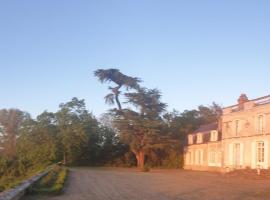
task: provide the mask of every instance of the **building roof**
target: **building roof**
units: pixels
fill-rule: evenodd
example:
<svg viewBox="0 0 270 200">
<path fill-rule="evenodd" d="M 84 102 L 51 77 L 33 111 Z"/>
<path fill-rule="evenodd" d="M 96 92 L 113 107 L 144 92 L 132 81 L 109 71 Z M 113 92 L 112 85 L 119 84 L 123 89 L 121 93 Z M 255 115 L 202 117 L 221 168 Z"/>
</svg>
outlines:
<svg viewBox="0 0 270 200">
<path fill-rule="evenodd" d="M 260 105 L 269 104 L 270 102 L 270 95 L 268 95 L 266 96 L 261 97 L 254 99 L 249 100 L 246 96 L 247 99 L 245 100 L 248 102 L 253 101 L 255 105 Z M 238 104 L 236 104 L 222 108 L 224 109 L 231 108 L 235 108 L 239 106 L 239 102 Z M 247 96 L 244 94 L 243 93 L 240 97 L 243 95 Z"/>
<path fill-rule="evenodd" d="M 191 134 L 203 133 L 201 134 L 206 134 L 212 131 L 213 130 L 217 130 L 218 128 L 218 123 L 216 122 L 213 123 L 200 126 L 197 130 L 196 130 Z"/>
</svg>

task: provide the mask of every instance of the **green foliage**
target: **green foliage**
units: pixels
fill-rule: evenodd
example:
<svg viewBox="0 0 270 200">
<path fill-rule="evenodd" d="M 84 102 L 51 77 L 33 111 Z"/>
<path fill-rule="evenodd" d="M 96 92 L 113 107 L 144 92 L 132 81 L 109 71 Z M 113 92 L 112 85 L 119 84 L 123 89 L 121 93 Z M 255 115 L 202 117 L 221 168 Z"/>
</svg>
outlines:
<svg viewBox="0 0 270 200">
<path fill-rule="evenodd" d="M 10 159 L 1 157 L 1 164 L 4 163 L 6 163 L 5 164 L 1 166 L 0 186 L 0 191 L 2 191 L 16 186 L 22 182 L 25 179 L 29 178 L 39 172 L 45 169 L 43 168 L 45 167 L 40 167 L 34 166 L 27 168 L 26 169 L 23 163 L 22 163 L 18 160 L 14 159 Z"/>
<path fill-rule="evenodd" d="M 182 153 L 186 140 L 187 135 L 203 124 L 217 121 L 221 113 L 221 107 L 215 103 L 209 106 L 200 106 L 196 109 L 185 111 L 181 113 L 176 111 L 164 113 L 167 105 L 160 100 L 162 96 L 159 90 L 141 87 L 139 78 L 124 75 L 118 69 L 110 69 L 104 70 L 100 69 L 95 72 L 95 76 L 102 82 L 113 83 L 117 85 L 109 88 L 110 92 L 106 97 L 106 102 L 110 104 L 116 103 L 118 109 L 114 109 L 105 114 L 100 123 L 86 108 L 84 100 L 74 98 L 70 101 L 59 105 L 59 110 L 54 113 L 45 111 L 33 120 L 28 113 L 15 109 L 4 109 L 0 110 L 0 163 L 0 191 L 14 186 L 24 179 L 45 168 L 52 163 L 62 162 L 68 165 L 115 166 L 124 166 L 129 167 L 134 166 L 138 163 L 141 167 L 145 164 L 150 167 L 161 167 L 176 168 L 181 167 L 183 162 Z M 119 100 L 120 95 L 124 98 L 124 103 Z M 55 190 L 60 187 L 58 183 Z M 122 109 L 122 105 L 127 107 Z"/>
<path fill-rule="evenodd" d="M 68 169 L 65 167 L 63 167 L 55 166 L 50 172 L 39 181 L 30 188 L 29 187 L 28 193 L 31 194 L 40 194 L 45 195 L 60 194 L 62 191 L 67 177 Z"/>
<path fill-rule="evenodd" d="M 122 108 L 122 106 L 119 100 L 119 96 L 121 93 L 120 89 L 123 87 L 127 90 L 133 89 L 137 89 L 139 88 L 139 84 L 141 81 L 139 78 L 135 77 L 131 77 L 126 75 L 122 73 L 117 69 L 99 69 L 94 72 L 94 75 L 98 78 L 101 83 L 107 82 L 111 82 L 115 83 L 118 86 L 114 87 L 109 87 L 109 88 L 111 91 L 111 93 L 110 93 L 104 97 L 106 103 L 110 105 L 113 105 L 116 101 L 119 110 L 123 109 Z"/>
<path fill-rule="evenodd" d="M 175 111 L 162 115 L 166 108 L 166 104 L 161 101 L 161 94 L 159 90 L 155 89 L 148 89 L 140 86 L 138 82 L 135 81 L 136 87 L 125 88 L 133 90 L 122 94 L 126 99 L 125 103 L 130 107 L 123 109 L 119 101 L 118 97 L 120 93 L 119 90 L 126 80 L 128 80 L 122 77 L 127 77 L 131 80 L 133 78 L 123 74 L 118 70 L 114 69 L 104 70 L 100 69 L 95 72 L 95 76 L 97 76 L 102 83 L 107 82 L 115 82 L 119 87 L 109 88 L 113 92 L 106 96 L 106 102 L 112 104 L 115 102 L 113 98 L 114 96 L 119 108 L 111 110 L 113 125 L 115 127 L 119 134 L 120 141 L 129 146 L 129 149 L 135 154 L 138 166 L 143 167 L 146 157 L 146 163 L 152 166 L 160 166 L 174 168 L 182 167 L 183 162 L 182 153 L 186 140 L 186 135 L 198 128 L 201 124 L 213 122 L 218 120 L 222 110 L 220 106 L 215 103 L 208 107 L 206 106 L 199 106 L 197 110 L 187 110 L 182 113 Z"/>
</svg>

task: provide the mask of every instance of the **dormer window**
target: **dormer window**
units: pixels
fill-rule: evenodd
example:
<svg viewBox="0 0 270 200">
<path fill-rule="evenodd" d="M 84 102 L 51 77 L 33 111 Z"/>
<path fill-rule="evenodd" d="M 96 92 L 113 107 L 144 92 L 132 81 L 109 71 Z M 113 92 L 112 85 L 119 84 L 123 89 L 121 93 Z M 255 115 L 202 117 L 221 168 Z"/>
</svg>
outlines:
<svg viewBox="0 0 270 200">
<path fill-rule="evenodd" d="M 188 138 L 188 144 L 193 144 L 193 135 L 189 135 Z"/>
<path fill-rule="evenodd" d="M 218 139 L 218 131 L 214 130 L 212 132 L 211 130 L 210 140 L 213 141 L 217 141 Z"/>
<path fill-rule="evenodd" d="M 203 142 L 202 138 L 202 134 L 200 133 L 198 134 L 197 135 L 197 143 L 202 143 Z"/>
</svg>

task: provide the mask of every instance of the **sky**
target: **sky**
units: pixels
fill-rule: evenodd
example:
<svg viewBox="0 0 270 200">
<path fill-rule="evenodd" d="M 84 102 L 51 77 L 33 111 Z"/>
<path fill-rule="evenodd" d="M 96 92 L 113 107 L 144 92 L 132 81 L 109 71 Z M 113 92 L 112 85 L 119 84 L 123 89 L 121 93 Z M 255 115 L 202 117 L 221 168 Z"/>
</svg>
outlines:
<svg viewBox="0 0 270 200">
<path fill-rule="evenodd" d="M 176 0 L 75 0 L 39 0 L 0 0 L 0 108 L 18 108 L 28 112 L 34 117 L 46 110 L 54 112 L 58 109 L 58 104 L 69 101 L 73 97 L 84 99 L 89 110 L 98 116 L 107 111 L 110 107 L 104 104 L 104 97 L 108 92 L 108 85 L 102 84 L 93 76 L 93 72 L 97 69 L 117 68 L 125 74 L 142 78 L 144 87 L 160 89 L 163 95 L 162 100 L 168 104 L 168 110 L 176 109 L 182 111 L 195 108 L 200 104 L 209 105 L 214 101 L 225 107 L 234 104 L 241 93 L 246 93 L 250 99 L 270 94 L 270 11 L 270 1 L 212 0 L 190 0 L 186 1 Z"/>
</svg>

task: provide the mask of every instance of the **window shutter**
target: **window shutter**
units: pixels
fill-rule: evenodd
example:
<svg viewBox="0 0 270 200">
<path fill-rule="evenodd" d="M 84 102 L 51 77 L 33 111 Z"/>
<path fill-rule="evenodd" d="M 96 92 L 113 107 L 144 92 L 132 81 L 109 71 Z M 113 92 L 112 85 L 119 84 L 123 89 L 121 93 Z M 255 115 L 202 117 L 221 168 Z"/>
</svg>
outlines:
<svg viewBox="0 0 270 200">
<path fill-rule="evenodd" d="M 232 167 L 233 163 L 233 144 L 231 144 L 233 143 L 229 144 L 229 150 L 228 154 L 229 156 L 228 157 L 229 161 L 229 165 L 231 165 Z"/>
<path fill-rule="evenodd" d="M 191 151 L 191 155 L 190 158 L 191 156 L 190 163 L 192 166 L 193 162 L 193 151 Z"/>
<path fill-rule="evenodd" d="M 204 154 L 203 150 L 201 150 L 201 162 L 200 162 L 202 166 L 203 164 L 204 158 L 203 160 L 204 156 L 203 158 Z"/>
<path fill-rule="evenodd" d="M 251 142 L 251 167 L 252 169 L 256 169 L 256 142 Z"/>
<path fill-rule="evenodd" d="M 244 147 L 243 143 L 240 143 L 240 164 L 243 168 L 244 160 Z"/>
<path fill-rule="evenodd" d="M 268 145 L 269 144 L 268 140 L 265 140 L 264 143 L 264 164 L 263 168 L 266 169 L 268 169 L 268 165 L 269 167 L 268 162 L 268 156 L 269 158 L 268 152 L 268 148 L 269 150 Z"/>
</svg>

